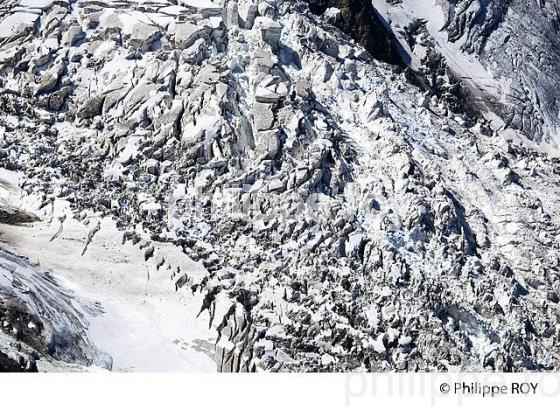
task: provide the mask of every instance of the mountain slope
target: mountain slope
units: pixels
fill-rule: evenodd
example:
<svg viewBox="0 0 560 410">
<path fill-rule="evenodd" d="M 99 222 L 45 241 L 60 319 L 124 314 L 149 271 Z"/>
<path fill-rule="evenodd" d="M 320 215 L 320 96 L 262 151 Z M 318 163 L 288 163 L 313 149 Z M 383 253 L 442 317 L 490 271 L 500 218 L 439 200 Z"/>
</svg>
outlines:
<svg viewBox="0 0 560 410">
<path fill-rule="evenodd" d="M 553 156 L 522 144 L 514 129 L 494 126 L 486 117 L 490 111 L 466 110 L 448 64 L 432 55 L 429 68 L 411 54 L 408 69 L 379 62 L 357 42 L 364 38 L 336 22 L 345 17 L 333 8 L 312 9 L 305 2 L 229 2 L 222 4 L 193 0 L 145 2 L 89 1 L 66 2 L 45 0 L 42 8 L 6 3 L 1 22 L 2 164 L 23 174 L 22 189 L 41 198 L 38 208 L 47 212 L 59 198 L 68 201 L 77 219 L 114 218 L 126 244 L 142 245 L 141 235 L 148 235 L 153 243 L 174 246 L 205 266 L 205 273 L 173 276 L 177 290 L 202 304 L 195 309 L 217 336 L 199 342 L 199 349 L 214 357 L 219 371 L 288 370 L 313 371 L 364 370 L 541 370 L 558 368 L 558 291 L 559 163 Z M 381 45 L 400 36 L 378 26 Z M 145 247 L 146 259 L 159 258 L 158 249 Z"/>
<path fill-rule="evenodd" d="M 373 4 L 395 31 L 405 49 L 418 61 L 419 66 L 428 48 L 441 53 L 454 75 L 459 77 L 471 94 L 477 105 L 484 106 L 489 118 L 494 120 L 496 129 L 507 128 L 519 130 L 522 138 L 557 156 L 560 130 L 560 96 L 557 86 L 560 76 L 556 62 L 560 57 L 560 4 L 556 1 L 501 0 L 461 0 L 457 1 L 421 0 L 400 0 L 396 1 L 374 0 Z"/>
</svg>

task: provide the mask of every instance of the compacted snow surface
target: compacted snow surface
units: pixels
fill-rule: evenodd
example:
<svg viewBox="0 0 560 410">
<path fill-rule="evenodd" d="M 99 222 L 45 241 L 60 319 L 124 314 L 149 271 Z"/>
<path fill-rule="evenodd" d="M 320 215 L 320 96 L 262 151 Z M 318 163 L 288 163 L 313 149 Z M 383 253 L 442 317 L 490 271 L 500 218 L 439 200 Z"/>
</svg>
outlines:
<svg viewBox="0 0 560 410">
<path fill-rule="evenodd" d="M 68 212 L 68 203 L 55 202 L 53 223 L 40 222 L 22 226 L 2 226 L 2 247 L 8 251 L 26 256 L 32 261 L 40 261 L 40 268 L 56 273 L 55 278 L 62 289 L 66 288 L 73 294 L 72 299 L 87 301 L 96 308 L 80 312 L 84 315 L 84 331 L 88 336 L 90 344 L 111 357 L 98 364 L 117 371 L 213 371 L 216 364 L 207 356 L 197 351 L 193 344 L 194 339 L 209 340 L 216 337 L 206 324 L 196 320 L 199 304 L 193 297 L 176 293 L 171 277 L 170 265 L 194 272 L 204 269 L 187 258 L 175 248 L 164 246 L 158 249 L 158 255 L 166 260 L 165 265 L 157 268 L 157 262 L 144 262 L 144 252 L 131 244 L 121 245 L 122 235 L 110 220 L 102 219 L 98 233 L 82 255 L 89 229 L 81 223 L 69 217 L 62 223 L 63 229 L 56 239 L 51 240 L 60 228 L 60 217 Z M 12 193 L 9 197 L 13 200 L 16 195 Z"/>
</svg>

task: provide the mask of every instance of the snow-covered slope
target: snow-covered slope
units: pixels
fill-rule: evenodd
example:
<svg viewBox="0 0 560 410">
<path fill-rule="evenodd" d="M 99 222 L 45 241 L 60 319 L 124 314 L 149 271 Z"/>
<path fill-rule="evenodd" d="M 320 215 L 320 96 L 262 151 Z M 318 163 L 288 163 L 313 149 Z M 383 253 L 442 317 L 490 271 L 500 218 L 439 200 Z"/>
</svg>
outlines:
<svg viewBox="0 0 560 410">
<path fill-rule="evenodd" d="M 12 252 L 0 249 L 2 271 L 0 291 L 2 296 L 2 326 L 11 345 L 25 343 L 36 349 L 28 352 L 29 368 L 41 371 L 64 370 L 71 371 L 86 370 L 87 366 L 118 371 L 211 371 L 215 369 L 213 358 L 200 352 L 198 345 L 201 341 L 213 340 L 216 336 L 203 321 L 196 318 L 201 301 L 189 295 L 177 294 L 172 278 L 187 270 L 191 273 L 204 272 L 204 268 L 185 257 L 180 250 L 163 244 L 152 246 L 146 241 L 140 247 L 122 243 L 122 235 L 111 220 L 93 218 L 86 226 L 73 217 L 66 201 L 54 202 L 51 216 L 33 208 L 33 198 L 24 196 L 7 180 L 3 180 L 2 196 L 13 207 L 26 206 L 45 218 L 32 224 L 1 224 L 1 247 Z M 151 249 L 157 257 L 146 260 L 146 248 Z M 96 231 L 91 242 L 86 245 L 92 231 Z M 15 352 L 4 345 L 7 354 Z M 16 255 L 26 255 L 27 261 Z"/>
<path fill-rule="evenodd" d="M 84 365 L 90 365 L 97 362 L 98 354 L 88 341 L 85 330 L 88 324 L 84 317 L 84 311 L 95 312 L 95 305 L 75 305 L 81 303 L 63 285 L 49 274 L 39 270 L 24 259 L 4 250 L 0 250 L 0 311 L 2 331 L 0 335 L 0 356 L 12 361 L 23 370 L 31 371 L 37 369 L 36 359 L 40 358 L 39 354 L 45 354 L 63 362 L 58 365 L 68 362 Z M 17 349 L 22 344 L 27 347 Z"/>
<path fill-rule="evenodd" d="M 86 224 L 73 263 L 58 262 L 50 268 L 79 282 L 81 275 L 73 272 L 98 262 L 101 277 L 111 276 L 113 260 L 101 258 L 102 233 L 116 237 L 110 219 L 124 238 L 109 248 L 115 259 L 137 252 L 158 269 L 166 248 L 199 262 L 205 269 L 171 268 L 165 299 L 181 298 L 188 320 L 165 331 L 185 337 L 187 359 L 206 368 L 202 353 L 213 359 L 219 371 L 286 370 L 315 371 L 356 370 L 541 370 L 558 368 L 559 326 L 558 159 L 521 143 L 527 139 L 505 121 L 500 128 L 491 122 L 502 115 L 484 98 L 485 112 L 470 107 L 449 69 L 452 63 L 434 57 L 402 59 L 411 69 L 378 61 L 366 50 L 377 51 L 364 41 L 373 36 L 389 46 L 396 38 L 379 16 L 360 20 L 374 22 L 376 29 L 347 30 L 346 16 L 361 14 L 353 2 L 337 2 L 342 10 L 293 1 L 181 2 L 52 1 L 38 7 L 6 2 L 2 7 L 0 55 L 2 165 L 22 174 L 19 184 L 27 199 L 17 206 L 52 224 L 52 244 L 41 238 L 30 251 L 20 245 L 17 251 L 47 263 L 64 250 L 65 227 L 57 236 L 57 204 L 66 200 L 71 210 L 61 226 Z M 93 287 L 102 307 L 120 319 L 84 330 L 94 342 L 114 333 L 117 324 L 135 332 L 134 318 L 146 317 L 144 308 L 128 298 L 115 305 L 118 294 L 129 295 L 125 277 L 135 273 L 125 268 L 113 284 Z M 446 41 L 434 49 L 432 39 L 426 45 L 460 66 L 482 74 L 471 84 L 501 87 L 504 83 L 478 61 Z M 149 310 L 164 317 L 176 313 L 175 305 L 150 302 Z M 43 224 L 27 229 L 5 228 L 23 241 Z M 132 257 L 133 266 L 142 266 L 135 279 L 149 282 L 145 267 Z M 100 347 L 119 357 L 118 339 Z M 122 368 L 136 368 L 132 355 L 122 357 Z M 378 58 L 397 58 L 390 52 Z"/>
<path fill-rule="evenodd" d="M 495 119 L 495 128 L 504 127 L 519 130 L 524 138 L 557 155 L 560 141 L 560 92 L 557 86 L 560 80 L 560 71 L 557 62 L 560 58 L 560 3 L 555 0 L 532 1 L 528 0 L 373 0 L 373 4 L 394 31 L 417 69 L 421 67 L 427 53 L 440 53 L 454 75 L 459 78 L 470 92 L 470 98 L 486 111 L 488 118 Z"/>
</svg>

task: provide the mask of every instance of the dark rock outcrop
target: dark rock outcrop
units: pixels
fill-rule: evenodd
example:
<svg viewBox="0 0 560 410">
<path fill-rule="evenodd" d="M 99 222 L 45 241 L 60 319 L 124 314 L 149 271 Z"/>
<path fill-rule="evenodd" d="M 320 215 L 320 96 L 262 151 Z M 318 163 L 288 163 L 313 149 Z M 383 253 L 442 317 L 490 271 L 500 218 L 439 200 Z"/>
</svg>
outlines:
<svg viewBox="0 0 560 410">
<path fill-rule="evenodd" d="M 340 10 L 340 19 L 335 20 L 335 25 L 344 32 L 349 35 L 367 50 L 374 58 L 394 65 L 405 66 L 405 62 L 399 49 L 399 45 L 391 31 L 387 29 L 382 18 L 377 12 L 370 1 L 366 0 L 307 0 L 311 11 L 316 14 L 322 14 L 329 8 L 336 8 Z"/>
</svg>

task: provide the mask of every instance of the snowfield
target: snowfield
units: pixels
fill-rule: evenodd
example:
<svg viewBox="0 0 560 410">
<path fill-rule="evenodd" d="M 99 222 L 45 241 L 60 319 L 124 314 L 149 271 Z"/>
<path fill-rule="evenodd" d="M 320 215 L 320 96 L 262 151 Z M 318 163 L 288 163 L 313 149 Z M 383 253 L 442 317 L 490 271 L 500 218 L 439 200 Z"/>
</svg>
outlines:
<svg viewBox="0 0 560 410">
<path fill-rule="evenodd" d="M 195 341 L 212 340 L 215 336 L 206 323 L 196 319 L 200 302 L 195 298 L 177 293 L 171 278 L 178 270 L 194 273 L 205 270 L 200 265 L 190 261 L 178 249 L 163 245 L 153 252 L 157 256 L 145 262 L 145 252 L 129 243 L 122 246 L 122 232 L 117 231 L 114 222 L 101 218 L 100 228 L 84 254 L 82 254 L 90 228 L 72 218 L 67 202 L 61 201 L 54 204 L 52 223 L 42 221 L 29 225 L 2 225 L 2 250 L 24 255 L 43 269 L 53 273 L 58 286 L 70 294 L 67 307 L 60 307 L 52 314 L 55 319 L 69 309 L 75 315 L 80 317 L 82 333 L 88 337 L 87 347 L 102 352 L 101 357 L 92 359 L 92 363 L 98 367 L 116 371 L 214 371 L 216 366 L 213 360 L 198 349 Z M 87 301 L 88 305 L 77 312 L 71 310 L 81 301 Z M 42 309 L 34 309 L 34 314 L 41 318 Z M 51 369 L 38 362 L 39 370 Z M 3 180 L 3 187 L 16 189 Z M 22 278 L 24 285 L 29 286 L 31 280 Z M 60 296 L 52 296 L 55 304 Z M 0 258 L 8 259 L 9 255 L 5 253 Z M 42 294 L 42 289 L 31 292 Z"/>
</svg>

